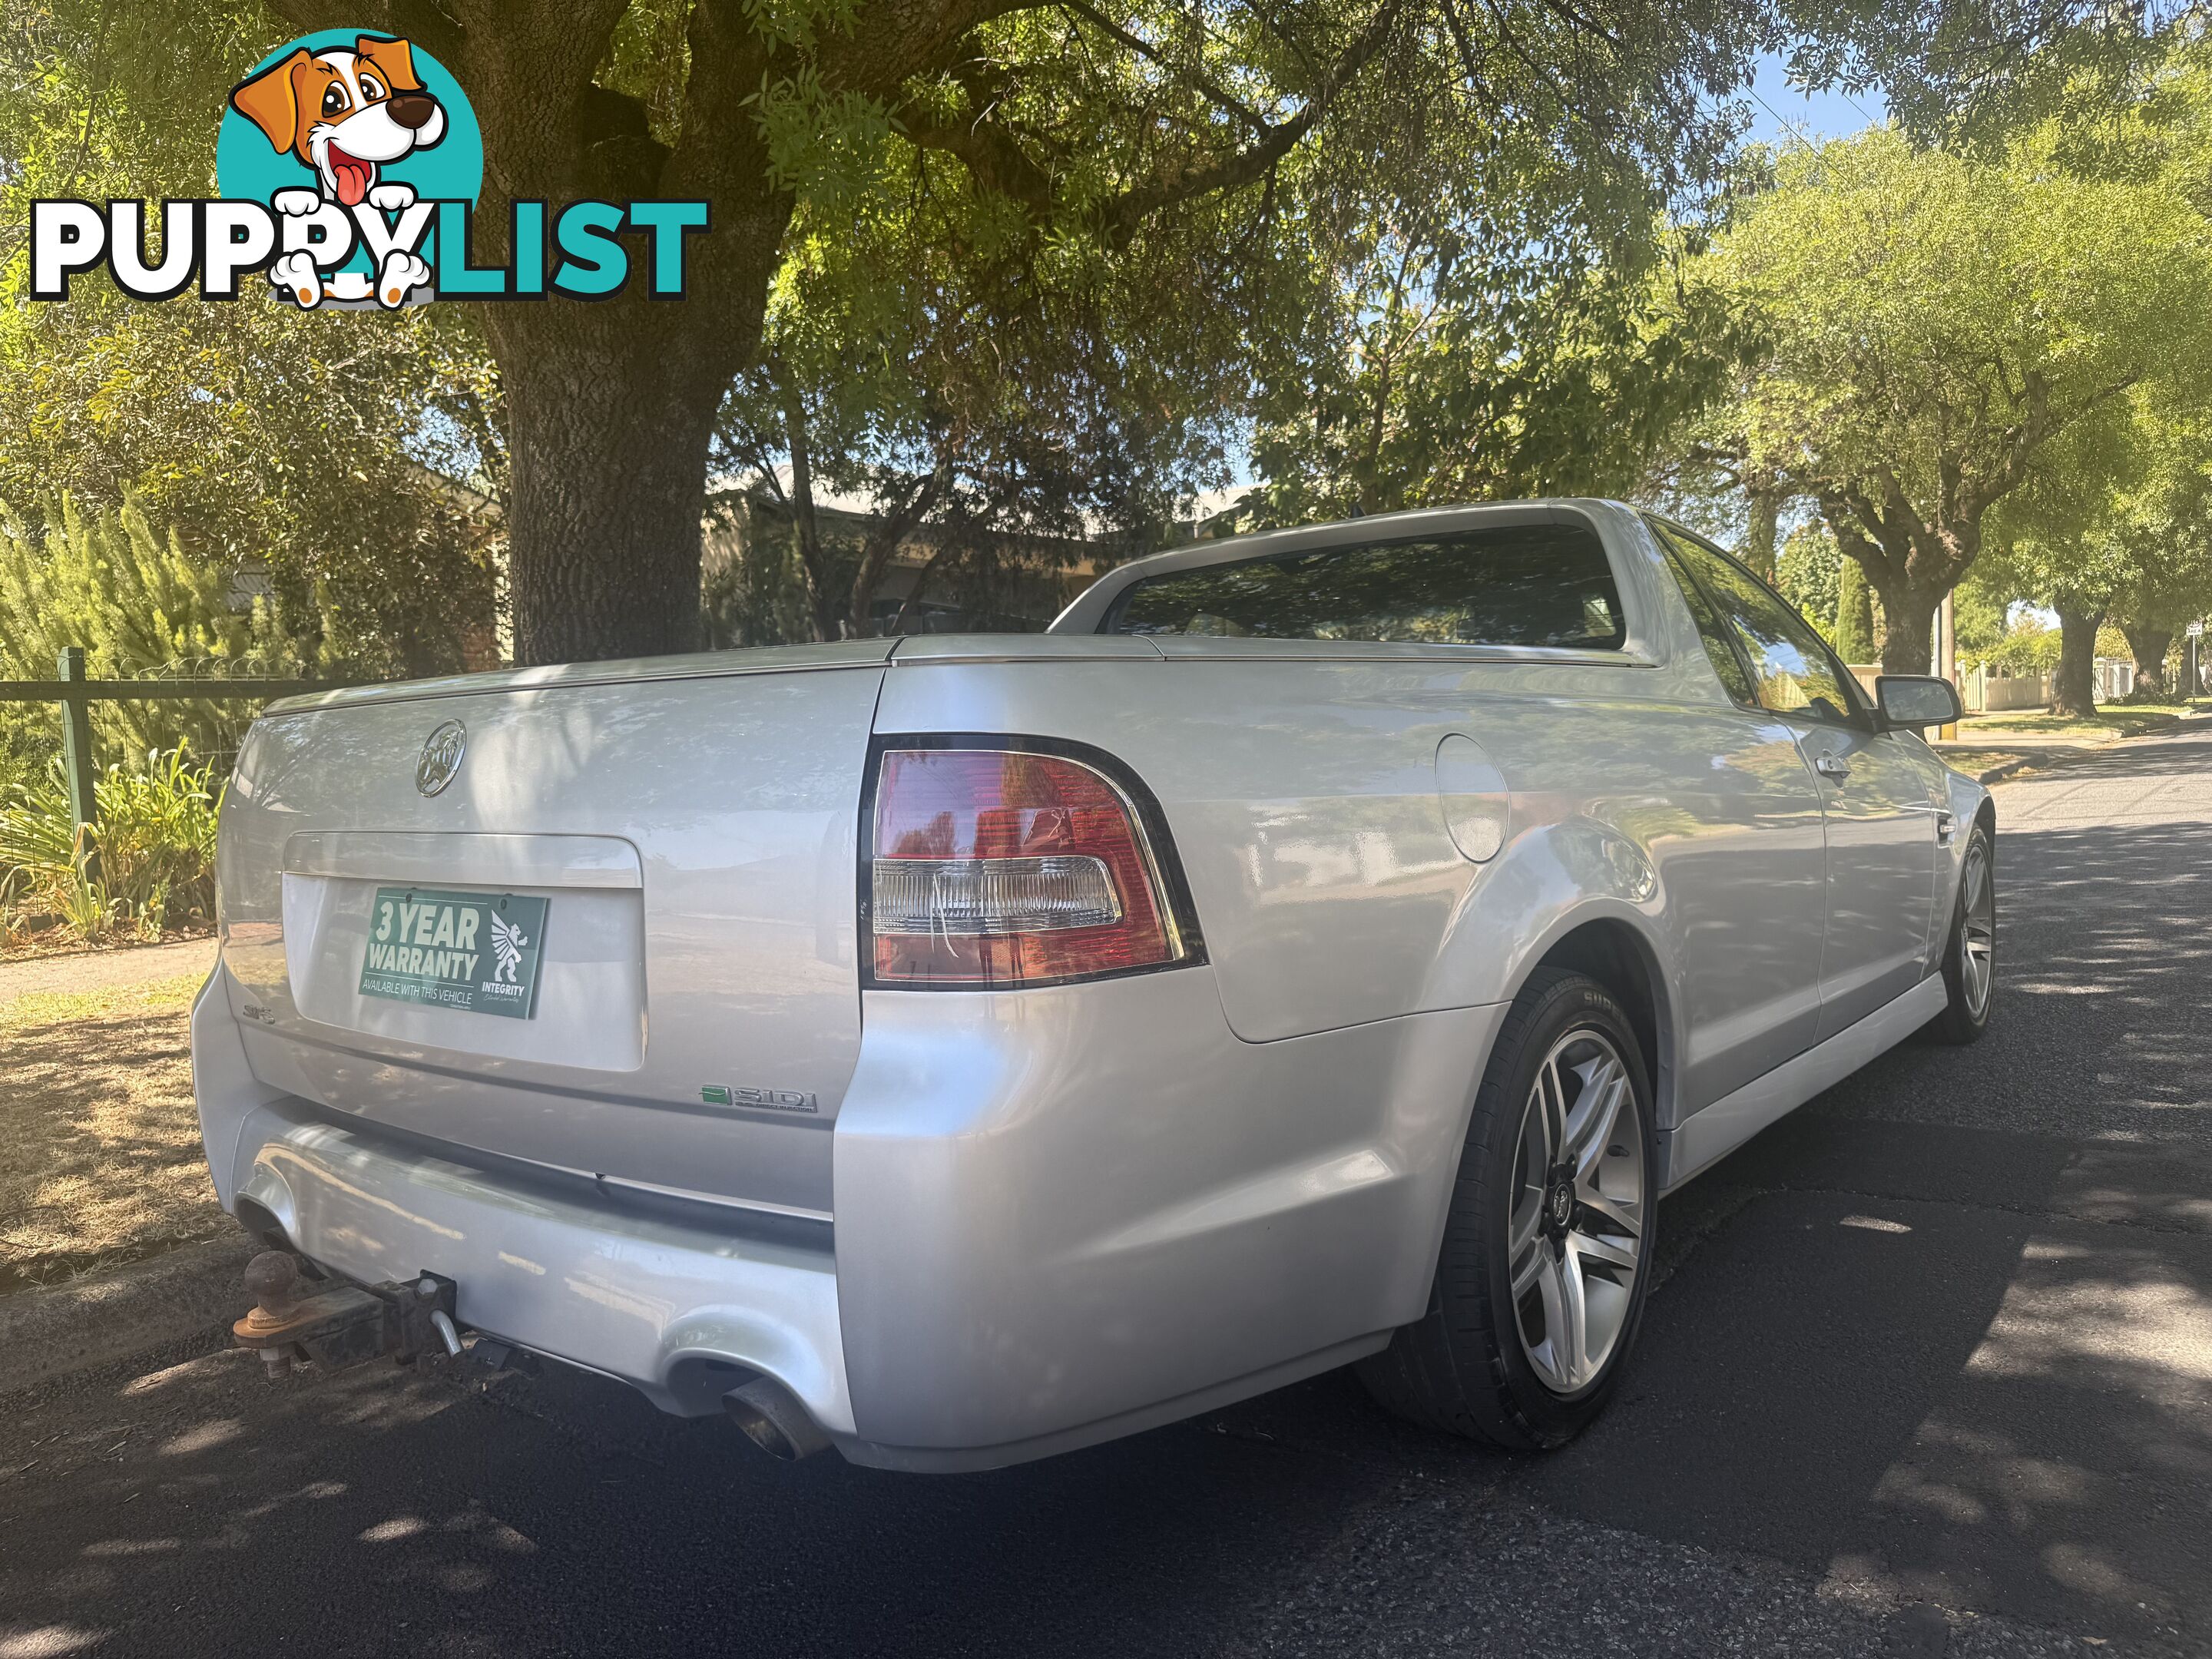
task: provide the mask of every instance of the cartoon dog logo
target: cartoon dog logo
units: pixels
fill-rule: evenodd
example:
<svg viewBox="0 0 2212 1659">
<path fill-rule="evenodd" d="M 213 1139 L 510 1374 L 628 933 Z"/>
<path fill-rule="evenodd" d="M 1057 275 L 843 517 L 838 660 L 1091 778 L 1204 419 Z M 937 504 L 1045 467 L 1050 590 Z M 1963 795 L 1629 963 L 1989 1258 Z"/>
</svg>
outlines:
<svg viewBox="0 0 2212 1659">
<path fill-rule="evenodd" d="M 438 143 L 447 132 L 447 112 L 418 78 L 408 40 L 362 35 L 351 50 L 300 48 L 232 89 L 229 104 L 258 128 L 278 154 L 291 154 L 312 172 L 319 188 L 277 190 L 270 204 L 281 215 L 305 217 L 331 201 L 349 210 L 365 202 L 378 212 L 399 212 L 416 202 L 416 191 L 402 181 L 379 182 L 382 167 Z M 355 302 L 369 297 L 372 285 L 359 273 L 338 271 L 325 279 L 305 250 L 283 255 L 270 268 L 270 281 L 310 309 L 325 297 Z M 374 273 L 374 297 L 389 307 L 431 282 L 428 264 L 415 254 L 394 249 Z"/>
</svg>

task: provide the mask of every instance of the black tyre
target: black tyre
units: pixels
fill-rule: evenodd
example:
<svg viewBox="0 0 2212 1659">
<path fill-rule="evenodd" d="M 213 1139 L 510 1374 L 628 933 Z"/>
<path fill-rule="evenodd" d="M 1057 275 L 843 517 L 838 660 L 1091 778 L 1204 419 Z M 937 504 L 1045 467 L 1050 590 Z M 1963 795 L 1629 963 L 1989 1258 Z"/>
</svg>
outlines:
<svg viewBox="0 0 2212 1659">
<path fill-rule="evenodd" d="M 1428 1313 L 1359 1368 L 1364 1382 L 1383 1407 L 1422 1425 L 1523 1450 L 1564 1444 L 1599 1413 L 1615 1387 L 1636 1336 L 1650 1280 L 1658 1186 L 1650 1087 L 1634 1030 L 1618 1001 L 1595 979 L 1563 970 L 1539 969 L 1507 1015 L 1473 1110 L 1449 1212 Z"/>
<path fill-rule="evenodd" d="M 1950 997 L 1946 1009 L 1924 1028 L 1927 1036 L 1941 1043 L 1960 1047 L 1978 1041 L 1987 1028 L 1995 997 L 1995 869 L 1993 839 L 1985 825 L 1978 820 L 1970 830 L 1941 969 Z"/>
</svg>

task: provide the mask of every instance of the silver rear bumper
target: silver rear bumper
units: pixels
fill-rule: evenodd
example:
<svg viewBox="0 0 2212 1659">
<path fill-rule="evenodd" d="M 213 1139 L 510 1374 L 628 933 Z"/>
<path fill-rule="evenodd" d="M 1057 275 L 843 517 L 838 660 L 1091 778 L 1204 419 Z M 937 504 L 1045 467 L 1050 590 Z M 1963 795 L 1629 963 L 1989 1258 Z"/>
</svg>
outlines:
<svg viewBox="0 0 2212 1659">
<path fill-rule="evenodd" d="M 715 1229 L 568 1197 L 542 1182 L 514 1181 L 276 1106 L 258 1107 L 243 1127 L 254 1155 L 237 1198 L 269 1213 L 294 1243 L 322 1264 L 365 1283 L 405 1279 L 428 1267 L 457 1282 L 457 1316 L 465 1325 L 626 1381 L 678 1415 L 713 1414 L 735 1381 L 724 1366 L 740 1365 L 781 1379 L 832 1436 L 851 1436 L 833 1252 L 738 1227 Z"/>
<path fill-rule="evenodd" d="M 692 1416 L 716 1412 L 738 1365 L 781 1382 L 853 1462 L 910 1469 L 984 1468 L 1055 1453 L 1186 1416 L 1372 1352 L 1424 1308 L 1467 1105 L 1503 1009 L 1456 1009 L 1261 1045 L 1237 1040 L 1202 975 L 1160 975 L 1007 996 L 871 995 L 860 1064 L 837 1119 L 834 1222 L 610 1191 L 587 1173 L 544 1170 L 409 1135 L 272 1089 L 255 1077 L 220 968 L 194 1011 L 194 1075 L 216 1185 L 227 1208 L 264 1211 L 299 1250 L 349 1277 L 374 1283 L 430 1271 L 455 1281 L 461 1322 L 631 1383 L 666 1410 Z"/>
</svg>

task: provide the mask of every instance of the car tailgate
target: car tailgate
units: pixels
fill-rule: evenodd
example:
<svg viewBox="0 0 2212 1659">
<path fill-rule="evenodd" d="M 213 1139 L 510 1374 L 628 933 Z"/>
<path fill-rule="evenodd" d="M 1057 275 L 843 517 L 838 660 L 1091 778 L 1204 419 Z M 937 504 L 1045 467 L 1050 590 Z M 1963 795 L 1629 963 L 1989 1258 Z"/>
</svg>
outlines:
<svg viewBox="0 0 2212 1659">
<path fill-rule="evenodd" d="M 281 708 L 256 725 L 240 757 L 223 818 L 217 870 L 233 1000 L 256 1075 L 326 1108 L 467 1148 L 619 1182 L 817 1214 L 830 1210 L 829 1130 L 856 1060 L 855 826 L 867 742 L 889 641 L 636 665 L 631 672 L 483 677 Z M 423 945 L 399 969 L 453 972 L 469 986 L 518 969 L 532 989 L 499 1012 L 392 995 L 394 911 Z M 427 794 L 416 781 L 428 738 L 456 720 L 465 734 L 451 782 Z"/>
</svg>

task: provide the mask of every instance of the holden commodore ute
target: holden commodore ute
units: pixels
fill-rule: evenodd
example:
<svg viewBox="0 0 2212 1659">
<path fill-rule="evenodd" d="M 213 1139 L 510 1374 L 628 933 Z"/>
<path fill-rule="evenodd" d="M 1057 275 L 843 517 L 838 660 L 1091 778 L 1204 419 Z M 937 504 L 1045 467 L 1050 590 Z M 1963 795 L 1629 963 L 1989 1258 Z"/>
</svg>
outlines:
<svg viewBox="0 0 2212 1659">
<path fill-rule="evenodd" d="M 1190 545 L 1113 569 L 1041 635 L 909 637 L 553 667 L 333 691 L 270 707 L 240 751 L 219 837 L 221 957 L 192 1015 L 195 1090 L 221 1201 L 265 1243 L 237 1335 L 278 1370 L 382 1353 L 556 1358 L 624 1381 L 673 1413 L 726 1413 L 769 1449 L 922 1472 L 1004 1466 L 1127 1434 L 1350 1364 L 1385 1406 L 1426 1425 L 1522 1449 L 1559 1445 L 1600 1411 L 1629 1363 L 1650 1283 L 1660 1196 L 1911 1033 L 1971 1042 L 1990 1018 L 1994 960 L 1994 809 L 1919 736 L 1959 710 L 1942 680 L 1884 678 L 1869 694 L 1768 585 L 1698 536 L 1620 504 L 1576 499 L 1425 511 Z"/>
</svg>

